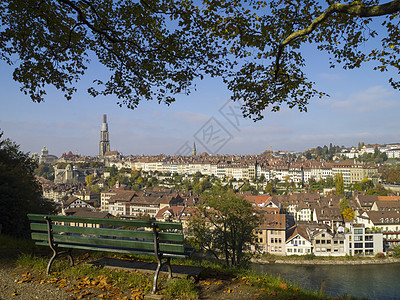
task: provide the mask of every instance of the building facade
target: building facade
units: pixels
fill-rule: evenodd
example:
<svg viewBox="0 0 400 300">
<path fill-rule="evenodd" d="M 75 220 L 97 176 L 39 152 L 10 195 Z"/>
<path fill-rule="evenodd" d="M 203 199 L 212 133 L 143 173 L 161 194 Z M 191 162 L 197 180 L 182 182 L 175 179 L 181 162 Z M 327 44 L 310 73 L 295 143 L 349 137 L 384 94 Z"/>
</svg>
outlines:
<svg viewBox="0 0 400 300">
<path fill-rule="evenodd" d="M 383 235 L 382 232 L 375 231 L 370 229 L 366 228 L 365 224 L 353 224 L 346 233 L 345 246 L 345 251 L 347 255 L 352 255 L 373 256 L 378 253 L 382 253 L 384 249 Z"/>
</svg>

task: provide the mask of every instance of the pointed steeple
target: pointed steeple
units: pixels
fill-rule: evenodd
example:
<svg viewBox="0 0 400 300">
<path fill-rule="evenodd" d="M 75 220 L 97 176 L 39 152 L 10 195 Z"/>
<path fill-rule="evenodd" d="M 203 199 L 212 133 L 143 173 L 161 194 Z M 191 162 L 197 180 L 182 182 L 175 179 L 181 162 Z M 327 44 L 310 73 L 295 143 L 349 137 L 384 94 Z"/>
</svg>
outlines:
<svg viewBox="0 0 400 300">
<path fill-rule="evenodd" d="M 195 144 L 195 141 L 194 144 L 192 152 L 192 156 L 197 156 L 197 152 Z"/>
</svg>

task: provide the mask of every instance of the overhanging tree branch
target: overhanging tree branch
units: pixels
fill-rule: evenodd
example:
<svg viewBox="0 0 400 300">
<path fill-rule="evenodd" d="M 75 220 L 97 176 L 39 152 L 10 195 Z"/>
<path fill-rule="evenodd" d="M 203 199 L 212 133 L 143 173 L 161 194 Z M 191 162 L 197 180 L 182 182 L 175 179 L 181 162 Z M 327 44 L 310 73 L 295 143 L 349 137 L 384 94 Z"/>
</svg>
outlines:
<svg viewBox="0 0 400 300">
<path fill-rule="evenodd" d="M 393 14 L 400 11 L 400 0 L 396 0 L 380 5 L 366 6 L 359 1 L 355 1 L 349 4 L 336 3 L 332 3 L 323 13 L 313 20 L 311 24 L 306 28 L 296 31 L 289 35 L 278 47 L 278 51 L 276 56 L 275 67 L 275 80 L 277 80 L 279 76 L 280 60 L 283 53 L 284 47 L 289 44 L 293 41 L 309 34 L 315 30 L 319 24 L 323 23 L 326 20 L 334 13 L 345 14 L 352 16 L 363 18 L 374 17 L 388 15 Z"/>
</svg>

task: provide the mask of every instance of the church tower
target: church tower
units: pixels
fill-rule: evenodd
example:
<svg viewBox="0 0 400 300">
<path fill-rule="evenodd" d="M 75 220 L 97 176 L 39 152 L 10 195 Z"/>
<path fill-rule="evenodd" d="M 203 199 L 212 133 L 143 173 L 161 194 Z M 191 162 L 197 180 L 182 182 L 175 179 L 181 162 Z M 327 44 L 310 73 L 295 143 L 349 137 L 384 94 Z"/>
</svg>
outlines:
<svg viewBox="0 0 400 300">
<path fill-rule="evenodd" d="M 192 152 L 192 156 L 196 156 L 197 154 L 196 146 L 195 145 L 195 141 L 194 143 Z"/>
<path fill-rule="evenodd" d="M 109 136 L 107 120 L 107 115 L 105 114 L 103 114 L 103 122 L 101 128 L 101 134 L 99 146 L 99 155 L 100 157 L 104 157 L 106 152 L 110 151 L 110 147 Z"/>
</svg>

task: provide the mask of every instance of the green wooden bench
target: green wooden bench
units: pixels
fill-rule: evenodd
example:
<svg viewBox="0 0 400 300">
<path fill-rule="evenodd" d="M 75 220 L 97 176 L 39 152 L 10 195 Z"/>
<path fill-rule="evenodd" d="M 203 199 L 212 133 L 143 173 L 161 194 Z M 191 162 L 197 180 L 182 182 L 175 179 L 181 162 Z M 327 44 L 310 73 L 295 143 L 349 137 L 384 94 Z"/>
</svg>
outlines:
<svg viewBox="0 0 400 300">
<path fill-rule="evenodd" d="M 182 224 L 174 222 L 161 222 L 142 220 L 130 220 L 99 218 L 87 218 L 68 216 L 28 214 L 30 222 L 31 236 L 37 245 L 48 246 L 52 249 L 53 253 L 47 266 L 47 274 L 49 274 L 52 263 L 59 255 L 66 254 L 69 258 L 72 266 L 74 261 L 71 253 L 72 249 L 92 250 L 117 253 L 130 254 L 145 254 L 155 256 L 158 264 L 155 272 L 152 293 L 157 292 L 157 282 L 160 270 L 165 264 L 169 273 L 169 280 L 172 276 L 172 271 L 170 263 L 170 258 L 185 258 L 189 256 L 193 249 L 184 247 L 184 237 L 182 231 Z"/>
</svg>

